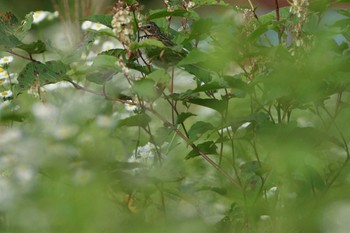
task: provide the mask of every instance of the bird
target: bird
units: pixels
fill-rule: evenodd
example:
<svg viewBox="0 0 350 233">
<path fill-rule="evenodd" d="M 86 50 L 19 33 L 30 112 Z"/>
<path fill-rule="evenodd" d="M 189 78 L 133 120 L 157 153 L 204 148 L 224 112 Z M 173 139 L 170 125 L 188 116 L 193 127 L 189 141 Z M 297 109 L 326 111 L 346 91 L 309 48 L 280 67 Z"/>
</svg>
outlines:
<svg viewBox="0 0 350 233">
<path fill-rule="evenodd" d="M 189 54 L 189 51 L 173 42 L 167 35 L 163 33 L 156 23 L 149 21 L 148 23 L 138 29 L 144 33 L 144 35 L 140 36 L 139 39 L 152 39 L 160 41 L 165 47 L 159 47 L 153 46 L 146 48 L 144 52 L 148 61 L 149 62 L 156 66 L 167 69 L 176 65 Z M 182 65 L 180 68 L 191 74 L 195 76 L 198 83 L 206 82 L 212 79 L 210 72 L 206 69 L 196 64 L 189 64 L 187 65 Z"/>
<path fill-rule="evenodd" d="M 148 23 L 140 27 L 140 31 L 145 34 L 139 37 L 141 39 L 150 39 L 160 41 L 165 47 L 159 47 L 153 46 L 145 49 L 146 56 L 150 63 L 154 64 L 157 66 L 166 67 L 173 66 L 181 60 L 187 55 L 188 51 L 182 48 L 180 50 L 177 46 L 177 44 L 172 41 L 169 36 L 163 33 L 156 23 L 150 20 Z"/>
<path fill-rule="evenodd" d="M 144 37 L 148 39 L 153 39 L 161 41 L 165 46 L 170 47 L 177 45 L 167 36 L 163 33 L 162 33 L 160 29 L 156 23 L 152 21 L 150 21 L 145 25 L 140 27 L 140 30 L 144 32 L 146 34 L 142 37 Z"/>
</svg>

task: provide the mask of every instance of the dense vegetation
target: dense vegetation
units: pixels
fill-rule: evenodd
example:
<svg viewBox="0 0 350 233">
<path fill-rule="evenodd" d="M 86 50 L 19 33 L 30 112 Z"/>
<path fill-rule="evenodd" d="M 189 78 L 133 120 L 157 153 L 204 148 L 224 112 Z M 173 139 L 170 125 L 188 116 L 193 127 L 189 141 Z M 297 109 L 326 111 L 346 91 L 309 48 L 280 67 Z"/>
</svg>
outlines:
<svg viewBox="0 0 350 233">
<path fill-rule="evenodd" d="M 117 1 L 111 14 L 97 14 L 81 18 L 77 7 L 67 5 L 64 12 L 30 12 L 21 20 L 10 12 L 2 13 L 0 19 L 0 94 L 2 98 L 0 107 L 0 232 L 85 232 L 323 232 L 344 232 L 350 227 L 347 217 L 350 210 L 349 144 L 350 139 L 349 110 L 350 65 L 350 11 L 340 4 L 347 0 L 292 0 L 289 6 L 280 8 L 277 0 L 275 10 L 259 15 L 256 8 L 247 1 L 247 7 L 230 5 L 216 0 L 164 1 L 164 9 L 146 9 L 137 0 Z M 165 37 L 176 44 L 170 47 L 151 36 L 143 35 L 140 29 L 150 21 L 156 23 Z"/>
</svg>

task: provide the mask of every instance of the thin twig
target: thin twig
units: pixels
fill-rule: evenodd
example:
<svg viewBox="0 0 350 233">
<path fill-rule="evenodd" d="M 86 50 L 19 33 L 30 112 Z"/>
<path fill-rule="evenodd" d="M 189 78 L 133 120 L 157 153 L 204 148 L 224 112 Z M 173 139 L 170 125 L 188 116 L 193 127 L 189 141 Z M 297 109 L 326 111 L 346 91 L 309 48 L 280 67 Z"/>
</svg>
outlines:
<svg viewBox="0 0 350 233">
<path fill-rule="evenodd" d="M 275 0 L 276 10 L 276 20 L 279 21 L 280 21 L 280 17 L 279 6 L 279 0 Z"/>
<path fill-rule="evenodd" d="M 176 134 L 180 137 L 198 153 L 204 159 L 220 172 L 223 175 L 233 184 L 238 188 L 240 187 L 240 186 L 233 177 L 224 170 L 216 163 L 211 159 L 202 151 L 192 142 L 179 130 L 175 127 L 169 122 L 161 115 L 157 112 L 150 108 L 146 108 L 146 110 L 147 110 L 159 118 L 165 124 L 172 127 Z"/>
<path fill-rule="evenodd" d="M 5 52 L 7 52 L 15 56 L 19 57 L 23 59 L 28 60 L 33 62 L 36 61 L 36 60 L 31 57 L 26 57 L 17 53 L 12 50 L 8 50 Z"/>
</svg>

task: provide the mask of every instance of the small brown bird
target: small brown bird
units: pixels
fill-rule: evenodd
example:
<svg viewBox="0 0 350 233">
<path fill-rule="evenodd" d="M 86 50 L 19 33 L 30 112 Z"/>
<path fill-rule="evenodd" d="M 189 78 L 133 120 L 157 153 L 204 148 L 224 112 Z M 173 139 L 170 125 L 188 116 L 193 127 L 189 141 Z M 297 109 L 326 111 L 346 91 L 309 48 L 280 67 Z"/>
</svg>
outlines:
<svg viewBox="0 0 350 233">
<path fill-rule="evenodd" d="M 161 41 L 165 46 L 169 47 L 177 45 L 175 43 L 171 41 L 169 37 L 162 33 L 160 29 L 154 22 L 150 21 L 145 25 L 141 27 L 140 26 L 140 30 L 144 32 L 145 34 L 146 35 L 142 36 L 148 39 L 153 39 Z"/>
</svg>

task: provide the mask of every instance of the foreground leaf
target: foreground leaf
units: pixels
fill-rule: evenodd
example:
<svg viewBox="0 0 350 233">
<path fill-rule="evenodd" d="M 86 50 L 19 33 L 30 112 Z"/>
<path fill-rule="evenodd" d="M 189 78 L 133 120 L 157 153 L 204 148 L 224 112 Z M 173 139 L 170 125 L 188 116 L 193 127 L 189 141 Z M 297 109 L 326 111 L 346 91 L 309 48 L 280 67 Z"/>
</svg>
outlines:
<svg viewBox="0 0 350 233">
<path fill-rule="evenodd" d="M 36 61 L 35 62 L 31 62 L 27 64 L 23 70 L 19 73 L 18 79 L 19 85 L 15 86 L 19 89 L 16 91 L 21 92 L 27 90 L 31 87 L 36 85 L 42 86 L 47 84 L 54 83 L 64 80 L 66 78 L 66 73 L 70 67 L 60 61 L 49 61 L 45 63 L 40 62 Z"/>
</svg>

